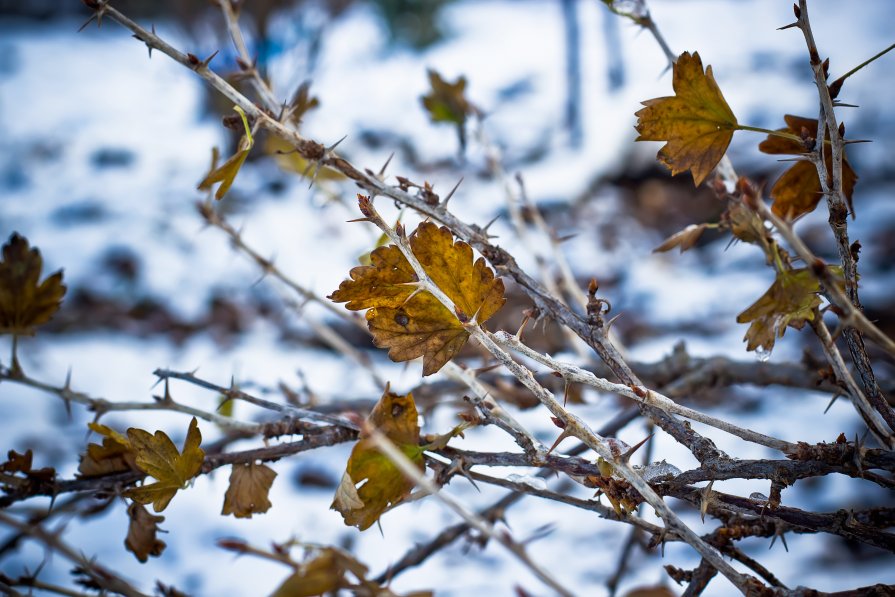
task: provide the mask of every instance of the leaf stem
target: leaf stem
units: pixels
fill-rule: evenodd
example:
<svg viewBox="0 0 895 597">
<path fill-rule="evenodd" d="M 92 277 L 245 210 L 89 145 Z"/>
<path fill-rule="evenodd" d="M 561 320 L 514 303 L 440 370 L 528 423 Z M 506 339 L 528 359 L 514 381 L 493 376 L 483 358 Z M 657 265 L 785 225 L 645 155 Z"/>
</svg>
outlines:
<svg viewBox="0 0 895 597">
<path fill-rule="evenodd" d="M 788 133 L 784 131 L 777 130 L 773 130 L 741 124 L 737 124 L 735 129 L 756 132 L 797 142 L 802 145 L 805 141 L 800 137 L 791 133 Z"/>
</svg>

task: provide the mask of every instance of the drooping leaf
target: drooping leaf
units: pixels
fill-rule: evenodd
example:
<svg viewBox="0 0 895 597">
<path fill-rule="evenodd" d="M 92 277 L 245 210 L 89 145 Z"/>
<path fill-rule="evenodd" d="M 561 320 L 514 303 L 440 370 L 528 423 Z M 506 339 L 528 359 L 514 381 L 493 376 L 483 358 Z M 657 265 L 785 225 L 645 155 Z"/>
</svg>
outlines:
<svg viewBox="0 0 895 597">
<path fill-rule="evenodd" d="M 707 226 L 706 224 L 691 224 L 684 229 L 670 236 L 657 247 L 652 252 L 666 252 L 678 246 L 681 253 L 693 247 L 699 239 Z"/>
<path fill-rule="evenodd" d="M 195 416 L 191 421 L 181 452 L 178 452 L 176 447 L 167 435 L 161 431 L 156 431 L 154 435 L 144 430 L 133 428 L 128 429 L 127 434 L 136 456 L 136 465 L 140 470 L 156 479 L 156 483 L 147 484 L 128 490 L 125 494 L 138 503 L 145 504 L 152 503 L 155 512 L 160 512 L 164 510 L 178 490 L 199 473 L 204 459 L 204 451 L 200 448 L 201 436 Z"/>
<path fill-rule="evenodd" d="M 82 456 L 79 466 L 79 476 L 84 477 L 100 476 L 129 471 L 139 471 L 136 462 L 136 455 L 129 440 L 125 437 L 107 426 L 96 423 L 89 423 L 88 428 L 104 437 L 101 445 L 93 443 L 88 445 L 86 453 Z"/>
<path fill-rule="evenodd" d="M 366 433 L 362 431 L 348 461 L 345 473 L 337 490 L 331 507 L 341 513 L 346 524 L 364 530 L 376 522 L 384 511 L 404 499 L 414 487 L 387 456 L 381 453 Z M 420 435 L 417 410 L 412 395 L 396 395 L 387 389 L 367 419 L 369 423 L 396 445 L 420 470 L 424 470 L 423 450 L 419 444 Z"/>
<path fill-rule="evenodd" d="M 40 281 L 40 277 L 43 264 L 38 248 L 30 248 L 27 239 L 14 232 L 2 249 L 2 260 L 0 260 L 0 334 L 8 333 L 20 335 L 33 335 L 36 327 L 49 321 L 58 309 L 66 290 L 66 286 L 62 284 L 63 275 L 61 270 Z"/>
<path fill-rule="evenodd" d="M 199 184 L 197 188 L 203 191 L 210 191 L 216 183 L 220 183 L 220 185 L 215 193 L 215 199 L 219 200 L 223 198 L 229 190 L 246 159 L 250 150 L 250 147 L 244 136 L 239 143 L 240 149 L 232 156 L 219 166 L 212 168 Z"/>
<path fill-rule="evenodd" d="M 699 54 L 685 52 L 679 56 L 673 68 L 673 82 L 674 96 L 657 98 L 642 102 L 645 107 L 635 114 L 638 118 L 636 129 L 639 134 L 637 141 L 667 141 L 656 157 L 671 170 L 673 175 L 690 170 L 697 186 L 701 184 L 723 157 L 738 125 L 736 118 L 724 98 L 714 79 L 711 66 L 704 70 Z"/>
<path fill-rule="evenodd" d="M 810 161 L 803 160 L 796 162 L 779 177 L 769 193 L 773 199 L 772 210 L 779 217 L 792 221 L 814 210 L 822 198 L 822 190 L 816 167 Z M 759 146 L 759 150 L 765 153 L 779 155 L 804 155 L 808 151 L 805 145 L 794 140 L 769 135 Z M 806 139 L 809 143 L 813 143 L 818 129 L 818 120 L 791 115 L 785 115 L 786 128 L 780 130 Z M 849 211 L 853 213 L 852 196 L 858 177 L 843 152 L 842 190 L 848 204 Z M 824 143 L 824 157 L 828 174 L 827 184 L 832 186 L 832 149 L 829 143 Z"/>
<path fill-rule="evenodd" d="M 467 81 L 465 77 L 461 76 L 453 83 L 445 81 L 437 71 L 430 68 L 427 72 L 430 85 L 430 92 L 421 98 L 421 102 L 428 113 L 432 122 L 450 122 L 462 127 L 465 123 L 467 116 L 474 112 L 474 107 L 465 96 Z"/>
<path fill-rule="evenodd" d="M 737 317 L 737 323 L 751 323 L 744 338 L 747 343 L 747 350 L 752 351 L 761 347 L 768 352 L 773 349 L 776 338 L 783 336 L 786 328 L 800 329 L 808 322 L 813 321 L 816 307 L 820 305 L 821 301 L 818 295 L 820 290 L 818 281 L 808 267 L 789 271 L 779 272 L 773 284 L 759 299 Z M 834 272 L 841 275 L 841 268 L 833 267 Z"/>
<path fill-rule="evenodd" d="M 417 292 L 415 273 L 398 248 L 392 245 L 375 249 L 371 255 L 371 265 L 355 267 L 350 272 L 351 279 L 344 281 L 329 298 L 337 302 L 345 302 L 350 310 L 368 309 L 366 318 L 376 346 L 389 349 L 390 359 L 401 362 L 423 356 L 423 376 L 435 373 L 459 352 L 470 336 L 462 324 L 474 318 L 479 324 L 486 321 L 505 303 L 503 282 L 497 278 L 482 258 L 473 261 L 472 249 L 462 241 L 454 241 L 449 229 L 423 222 L 409 238 L 412 251 L 429 277 L 453 302 L 458 311 L 453 314 L 428 292 Z"/>
<path fill-rule="evenodd" d="M 246 464 L 237 463 L 232 466 L 229 486 L 224 498 L 222 515 L 232 514 L 235 518 L 252 518 L 253 514 L 266 512 L 271 506 L 268 494 L 277 473 L 265 465 L 253 463 Z"/>
<path fill-rule="evenodd" d="M 318 550 L 312 558 L 304 562 L 294 574 L 290 575 L 272 595 L 272 597 L 309 597 L 333 593 L 338 590 L 349 587 L 353 584 L 346 575 L 349 571 L 359 579 L 364 579 L 369 569 L 346 553 L 334 548 L 327 547 Z"/>
<path fill-rule="evenodd" d="M 142 504 L 132 503 L 128 508 L 129 524 L 128 531 L 125 541 L 126 548 L 133 553 L 140 562 L 145 563 L 150 556 L 155 557 L 160 556 L 166 547 L 166 543 L 158 539 L 157 535 L 159 531 L 158 524 L 164 521 L 165 517 L 151 514 Z"/>
</svg>

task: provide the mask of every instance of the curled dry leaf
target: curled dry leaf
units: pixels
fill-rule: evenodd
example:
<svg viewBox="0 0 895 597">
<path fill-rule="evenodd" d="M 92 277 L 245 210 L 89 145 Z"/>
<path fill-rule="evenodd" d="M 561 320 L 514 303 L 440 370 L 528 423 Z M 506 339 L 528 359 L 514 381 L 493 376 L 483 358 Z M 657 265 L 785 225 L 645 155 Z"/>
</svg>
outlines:
<svg viewBox="0 0 895 597">
<path fill-rule="evenodd" d="M 352 268 L 350 276 L 329 298 L 337 302 L 346 302 L 347 309 L 356 310 L 368 309 L 366 318 L 375 343 L 379 348 L 388 348 L 390 359 L 400 362 L 423 356 L 423 376 L 435 373 L 457 354 L 467 341 L 470 334 L 463 325 L 474 317 L 477 323 L 484 323 L 505 303 L 503 283 L 481 258 L 474 261 L 471 246 L 461 241 L 455 241 L 449 229 L 423 222 L 409 238 L 412 251 L 432 280 L 453 302 L 459 313 L 452 313 L 428 292 L 418 290 L 416 274 L 397 246 L 380 247 L 371 253 L 371 265 Z"/>
<path fill-rule="evenodd" d="M 136 462 L 136 455 L 128 439 L 119 433 L 108 427 L 97 423 L 89 423 L 88 428 L 104 437 L 101 445 L 92 443 L 88 445 L 86 453 L 82 456 L 79 466 L 79 477 L 93 477 L 129 471 L 139 471 Z"/>
<path fill-rule="evenodd" d="M 681 253 L 693 247 L 699 239 L 708 225 L 706 224 L 691 224 L 684 229 L 670 236 L 661 244 L 652 251 L 655 252 L 666 252 L 678 246 Z"/>
<path fill-rule="evenodd" d="M 376 522 L 384 511 L 404 499 L 413 488 L 413 483 L 407 480 L 394 463 L 379 451 L 366 432 L 362 430 L 358 441 L 352 450 L 345 472 L 336 493 L 331 507 L 341 513 L 346 524 L 364 530 Z M 420 470 L 424 470 L 423 450 L 419 444 L 420 434 L 417 409 L 411 394 L 399 395 L 389 392 L 388 387 L 366 421 L 394 443 Z"/>
<path fill-rule="evenodd" d="M 126 495 L 138 503 L 145 504 L 152 503 L 155 512 L 160 512 L 164 510 L 178 490 L 199 473 L 204 459 L 204 452 L 200 447 L 201 437 L 196 418 L 192 418 L 182 450 L 178 452 L 176 447 L 167 435 L 161 431 L 156 431 L 154 435 L 144 430 L 133 428 L 128 429 L 127 435 L 136 457 L 136 465 L 143 472 L 157 479 L 157 483 L 147 484 L 128 490 Z"/>
<path fill-rule="evenodd" d="M 266 512 L 272 505 L 267 496 L 277 473 L 265 465 L 253 463 L 246 464 L 238 463 L 232 465 L 229 487 L 225 495 L 222 511 L 222 515 L 232 514 L 235 518 L 251 518 L 253 514 Z"/>
<path fill-rule="evenodd" d="M 698 53 L 684 53 L 679 56 L 673 68 L 673 82 L 674 96 L 657 98 L 641 102 L 645 107 L 635 114 L 638 118 L 636 129 L 639 134 L 637 141 L 667 141 L 656 157 L 670 169 L 673 175 L 690 170 L 697 186 L 705 180 L 724 155 L 738 124 L 735 116 L 728 105 L 714 79 L 711 66 L 704 69 Z"/>
<path fill-rule="evenodd" d="M 58 309 L 67 289 L 62 283 L 63 274 L 61 270 L 40 281 L 43 264 L 38 248 L 30 248 L 27 239 L 14 232 L 2 248 L 2 260 L 0 260 L 0 334 L 7 333 L 22 335 L 33 335 L 36 327 L 49 321 Z"/>
<path fill-rule="evenodd" d="M 795 162 L 775 183 L 770 192 L 773 199 L 772 211 L 779 217 L 792 221 L 814 210 L 822 197 L 822 189 L 815 165 L 807 159 Z M 805 155 L 808 151 L 805 145 L 794 140 L 769 135 L 759 146 L 759 150 L 767 154 L 788 155 Z M 813 144 L 818 130 L 818 120 L 791 115 L 785 115 L 786 128 L 780 130 L 806 139 L 808 143 Z M 843 153 L 843 173 L 842 188 L 849 210 L 853 215 L 852 196 L 858 177 Z M 827 184 L 832 186 L 832 149 L 829 143 L 824 143 L 824 157 L 828 174 Z"/>
<path fill-rule="evenodd" d="M 273 593 L 271 597 L 308 597 L 333 593 L 338 590 L 352 586 L 351 580 L 346 576 L 349 572 L 359 580 L 365 580 L 368 568 L 345 552 L 332 547 L 326 547 L 318 550 L 312 558 L 302 563 L 296 572 L 288 577 L 278 589 Z"/>
<path fill-rule="evenodd" d="M 786 328 L 800 329 L 808 322 L 813 321 L 816 307 L 822 302 L 818 295 L 820 290 L 818 281 L 808 267 L 779 273 L 771 287 L 754 303 L 737 317 L 737 323 L 751 323 L 744 338 L 747 343 L 747 350 L 752 351 L 762 347 L 767 351 L 772 350 L 776 338 L 783 336 Z M 831 267 L 834 272 L 841 275 L 841 268 Z"/>
<path fill-rule="evenodd" d="M 140 562 L 145 563 L 150 556 L 155 557 L 160 556 L 166 547 L 165 543 L 157 538 L 157 534 L 160 530 L 157 525 L 164 521 L 165 517 L 151 514 L 142 504 L 132 503 L 128 508 L 129 524 L 128 531 L 125 541 L 126 548 L 133 553 Z"/>
</svg>

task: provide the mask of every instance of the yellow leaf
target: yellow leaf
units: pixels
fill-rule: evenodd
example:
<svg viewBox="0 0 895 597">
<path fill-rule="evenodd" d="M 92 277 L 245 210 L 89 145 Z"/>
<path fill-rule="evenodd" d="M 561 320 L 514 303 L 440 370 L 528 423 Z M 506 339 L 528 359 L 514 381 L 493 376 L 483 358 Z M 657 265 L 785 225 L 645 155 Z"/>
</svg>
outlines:
<svg viewBox="0 0 895 597">
<path fill-rule="evenodd" d="M 232 185 L 249 152 L 249 148 L 245 148 L 238 151 L 220 166 L 211 170 L 199 184 L 197 188 L 203 191 L 209 191 L 217 183 L 221 183 L 214 196 L 218 200 L 222 199 Z M 240 144 L 241 147 L 245 141 L 245 136 Z"/>
<path fill-rule="evenodd" d="M 367 567 L 343 551 L 332 547 L 325 547 L 317 550 L 314 556 L 301 564 L 297 571 L 288 577 L 272 595 L 272 597 L 308 597 L 333 593 L 342 588 L 349 588 L 355 584 L 346 576 L 350 572 L 366 589 L 380 588 L 376 584 L 366 580 Z M 378 591 L 365 591 L 361 594 L 380 595 L 388 595 Z"/>
<path fill-rule="evenodd" d="M 374 250 L 371 255 L 371 265 L 352 268 L 350 276 L 329 298 L 337 302 L 347 302 L 346 307 L 352 310 L 369 309 L 365 317 L 377 347 L 388 348 L 390 359 L 401 362 L 423 356 L 423 376 L 435 373 L 459 352 L 470 336 L 463 325 L 474 317 L 477 323 L 484 323 L 505 303 L 503 282 L 497 278 L 482 258 L 473 261 L 473 251 L 467 243 L 454 240 L 450 231 L 430 223 L 422 223 L 409 239 L 412 250 L 429 277 L 454 303 L 458 313 L 452 313 L 427 291 L 417 292 L 415 273 L 398 248 L 392 245 Z"/>
<path fill-rule="evenodd" d="M 818 281 L 807 267 L 795 270 L 779 272 L 772 286 L 754 303 L 737 317 L 737 323 L 751 323 L 744 338 L 747 343 L 747 350 L 751 351 L 761 347 L 768 351 L 772 350 L 776 338 L 783 336 L 787 326 L 800 329 L 808 322 L 813 321 L 815 315 L 814 310 L 822 303 L 818 295 L 820 290 Z M 841 274 L 841 268 L 832 268 L 837 274 Z"/>
<path fill-rule="evenodd" d="M 2 260 L 0 260 L 0 334 L 7 333 L 22 335 L 33 335 L 36 327 L 49 321 L 58 309 L 67 289 L 62 283 L 63 276 L 61 270 L 39 282 L 43 263 L 38 248 L 30 248 L 27 239 L 14 232 L 2 249 Z"/>
<path fill-rule="evenodd" d="M 381 453 L 366 433 L 362 431 L 348 461 L 345 473 L 337 490 L 331 507 L 341 513 L 346 525 L 357 527 L 361 530 L 365 530 L 378 520 L 382 513 L 405 498 L 413 488 L 413 483 L 407 480 L 391 460 Z M 417 410 L 411 394 L 401 396 L 386 390 L 368 418 L 368 423 L 385 435 L 422 471 L 425 467 L 419 440 L 420 436 Z"/>
<path fill-rule="evenodd" d="M 143 472 L 155 478 L 158 482 L 127 490 L 126 495 L 135 501 L 144 504 L 152 503 L 155 512 L 163 511 L 178 490 L 184 488 L 187 482 L 199 473 L 204 459 L 204 451 L 200 448 L 201 436 L 195 416 L 191 421 L 184 443 L 182 452 L 178 453 L 176 447 L 167 435 L 161 431 L 156 431 L 154 435 L 144 430 L 133 428 L 128 429 L 127 434 L 136 456 L 136 465 Z"/>
<path fill-rule="evenodd" d="M 167 544 L 157 538 L 158 524 L 164 521 L 166 517 L 150 514 L 144 506 L 133 502 L 128 508 L 129 524 L 127 536 L 125 542 L 126 548 L 133 553 L 140 562 L 145 563 L 149 556 L 157 557 L 161 555 Z"/>
<path fill-rule="evenodd" d="M 224 498 L 222 515 L 232 514 L 237 518 L 251 518 L 253 514 L 266 512 L 271 506 L 268 494 L 277 473 L 265 465 L 253 463 L 247 464 L 233 464 L 230 479 L 230 483 Z"/>
<path fill-rule="evenodd" d="M 822 190 L 816 167 L 809 161 L 798 161 L 782 174 L 769 193 L 774 200 L 772 211 L 781 218 L 793 221 L 815 209 L 822 197 Z M 759 144 L 759 150 L 765 153 L 780 155 L 803 155 L 807 153 L 806 147 L 798 142 L 773 135 L 768 135 L 767 139 Z M 791 115 L 784 116 L 787 127 L 779 131 L 812 140 L 816 136 L 818 128 L 818 120 Z M 853 213 L 852 200 L 853 193 L 858 177 L 843 153 L 843 174 L 842 187 L 849 209 Z M 824 146 L 824 156 L 828 173 L 828 185 L 832 185 L 832 148 L 827 142 Z"/>
<path fill-rule="evenodd" d="M 136 456 L 128 439 L 119 433 L 108 427 L 97 423 L 89 423 L 88 428 L 104 437 L 102 445 L 92 443 L 88 445 L 87 450 L 79 464 L 79 476 L 86 477 L 91 477 L 123 472 L 140 470 L 136 464 Z"/>
<path fill-rule="evenodd" d="M 653 99 L 642 102 L 645 107 L 635 114 L 638 118 L 636 129 L 640 134 L 636 141 L 667 141 L 659 152 L 657 158 L 671 170 L 673 175 L 690 170 L 697 186 L 705 180 L 724 155 L 738 124 L 714 79 L 711 65 L 703 73 L 703 65 L 697 52 L 692 54 L 685 52 L 679 56 L 673 68 L 673 82 L 674 96 Z"/>
</svg>

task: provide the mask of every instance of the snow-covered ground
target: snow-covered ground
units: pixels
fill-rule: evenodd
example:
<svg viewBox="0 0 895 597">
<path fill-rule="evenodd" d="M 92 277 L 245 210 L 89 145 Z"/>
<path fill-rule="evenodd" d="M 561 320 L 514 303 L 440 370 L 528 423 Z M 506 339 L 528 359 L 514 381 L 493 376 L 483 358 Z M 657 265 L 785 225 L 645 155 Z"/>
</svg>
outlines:
<svg viewBox="0 0 895 597">
<path fill-rule="evenodd" d="M 207 92 L 191 73 L 157 53 L 148 61 L 145 47 L 112 22 L 77 33 L 80 22 L 61 20 L 45 24 L 0 19 L 0 240 L 17 230 L 42 250 L 47 272 L 63 267 L 68 288 L 91 288 L 121 301 L 153 296 L 184 321 L 203 317 L 211 295 L 272 297 L 279 319 L 258 319 L 226 346 L 201 332 L 176 345 L 163 336 L 141 337 L 110 331 L 36 336 L 20 343 L 22 366 L 36 378 L 61 384 L 71 369 L 73 388 L 112 400 L 150 400 L 156 367 L 191 370 L 225 385 L 232 376 L 261 390 L 303 383 L 319 395 L 376 398 L 382 391 L 340 355 L 282 342 L 282 324 L 305 330 L 301 317 L 274 299 L 285 292 L 230 246 L 221 232 L 204 228 L 194 206 L 213 145 L 224 145 L 226 131 L 203 108 Z M 418 99 L 426 90 L 426 68 L 469 79 L 469 98 L 487 113 L 486 131 L 522 175 L 535 203 L 572 207 L 598 177 L 642 170 L 653 158 L 659 144 L 634 144 L 634 114 L 642 100 L 672 93 L 664 57 L 650 37 L 621 21 L 621 56 L 627 71 L 623 88 L 610 90 L 600 2 L 581 2 L 584 144 L 571 149 L 562 126 L 564 94 L 563 30 L 559 3 L 550 1 L 465 0 L 444 11 L 448 39 L 419 54 L 386 46 L 386 35 L 368 9 L 355 8 L 326 30 L 312 89 L 322 106 L 307 116 L 302 132 L 327 144 L 348 135 L 339 149 L 358 165 L 377 169 L 396 147 L 364 144 L 364 130 L 408 140 L 423 165 L 454 159 L 458 145 L 453 129 L 430 125 Z M 291 539 L 348 546 L 377 573 L 457 518 L 432 499 L 406 505 L 382 517 L 382 531 L 348 529 L 329 507 L 333 490 L 298 486 L 300 471 L 323 471 L 337 481 L 351 446 L 316 450 L 277 464 L 270 512 L 247 521 L 219 516 L 228 471 L 201 477 L 165 510 L 168 548 L 161 557 L 141 565 L 123 547 L 128 520 L 122 503 L 94 519 L 70 522 L 66 538 L 148 591 L 156 577 L 196 595 L 268 594 L 287 576 L 286 568 L 256 559 L 238 559 L 214 546 L 219 537 L 241 537 L 260 545 Z M 773 278 L 755 249 L 721 240 L 686 255 L 650 253 L 663 236 L 630 216 L 611 187 L 587 197 L 584 218 L 559 232 L 578 235 L 563 247 L 578 277 L 618 280 L 606 294 L 616 307 L 663 329 L 700 321 L 718 322 L 711 336 L 675 331 L 626 347 L 635 359 L 660 359 L 683 337 L 693 355 L 723 354 L 749 360 L 735 316 L 765 291 Z M 791 4 L 777 1 L 653 0 L 653 15 L 674 50 L 698 50 L 741 122 L 776 129 L 785 113 L 815 115 L 817 101 L 800 33 L 775 29 L 792 21 Z M 330 294 L 380 235 L 369 226 L 343 223 L 355 217 L 352 188 L 332 185 L 343 201 L 335 201 L 265 161 L 246 165 L 226 202 L 247 243 L 320 296 Z M 509 511 L 506 522 L 520 541 L 549 523 L 554 532 L 530 544 L 531 554 L 581 595 L 602 595 L 628 529 L 582 511 L 528 498 Z M 862 108 L 848 115 L 850 137 L 875 140 L 850 150 L 857 170 L 868 182 L 856 190 L 856 238 L 887 236 L 895 218 L 890 202 L 893 180 L 891 90 L 895 89 L 895 70 L 889 56 L 849 81 L 842 98 Z M 91 415 L 75 405 L 70 419 L 58 398 L 4 382 L 0 387 L 0 449 L 35 449 L 36 466 L 55 465 L 64 477 L 73 476 Z M 435 589 L 439 595 L 512 595 L 517 584 L 532 594 L 548 594 L 535 578 L 496 545 L 481 549 L 457 544 L 394 580 L 394 590 Z M 789 551 L 752 539 L 743 545 L 785 582 L 829 591 L 895 580 L 894 560 L 876 557 L 859 566 L 834 538 L 790 534 Z M 827 441 L 860 428 L 851 406 L 842 399 L 825 416 L 826 396 L 805 392 L 743 389 L 760 397 L 762 408 L 749 412 L 721 407 L 717 415 L 790 441 Z M 816 37 L 835 77 L 891 43 L 891 3 L 865 0 L 859 9 L 829 0 L 810 2 Z M 484 162 L 483 148 L 471 137 L 466 165 L 417 173 L 399 151 L 388 172 L 432 182 L 442 194 L 466 176 L 450 207 L 463 220 L 483 224 L 505 209 L 501 182 L 475 176 Z M 851 480 L 827 478 L 820 485 L 787 489 L 783 503 L 827 510 L 847 507 L 872 488 Z M 669 545 L 663 555 L 638 556 L 621 589 L 668 581 L 660 563 L 693 568 L 699 561 L 689 548 Z M 188 422 L 180 415 L 145 412 L 104 417 L 105 424 L 167 430 L 178 443 Z M 304 77 L 302 57 L 283 53 L 271 65 L 277 92 L 284 100 Z M 773 168 L 773 158 L 758 154 L 756 135 L 737 133 L 731 155 L 742 171 Z M 380 353 L 371 353 L 381 374 L 400 392 L 419 383 L 420 364 L 394 365 Z M 13 576 L 42 562 L 42 549 L 28 543 L 0 561 L 0 572 Z M 474 508 L 492 503 L 503 491 L 454 480 L 447 490 Z M 140 270 L 135 282 L 126 284 L 103 268 L 110 251 L 133 255 Z M 170 22 L 158 22 L 159 34 L 202 57 L 218 48 L 209 41 L 195 41 Z M 534 273 L 535 261 L 504 216 L 491 230 Z M 770 452 L 698 426 L 722 448 L 741 458 L 771 457 Z M 685 470 L 696 463 L 684 449 L 660 433 L 653 454 Z M 176 383 L 171 388 L 176 399 L 213 410 L 218 396 Z M 556 430 L 543 409 L 517 413 L 548 442 Z M 596 427 L 615 413 L 609 399 L 575 409 Z M 799 359 L 803 344 L 792 329 L 775 349 L 772 360 Z M 886 305 L 893 286 L 887 278 L 867 281 L 866 302 Z M 476 449 L 505 445 L 493 432 L 476 430 L 456 445 Z M 428 420 L 425 432 L 443 432 L 456 422 L 454 411 L 443 407 Z M 767 492 L 766 483 L 716 482 L 717 491 Z M 883 250 L 865 242 L 861 260 L 885 265 Z M 67 578 L 67 564 L 56 556 L 42 578 Z M 823 208 L 800 223 L 801 231 L 824 226 Z M 733 587 L 718 577 L 707 594 L 727 595 Z M 620 435 L 633 445 L 644 433 L 635 424 Z M 600 221 L 613 222 L 614 243 L 606 243 Z M 709 531 L 691 511 L 684 518 L 698 530 Z M 211 424 L 201 424 L 207 442 L 218 432 Z M 319 307 L 308 305 L 307 317 L 324 317 Z M 544 152 L 540 160 L 520 162 L 522 155 Z M 0 348 L 6 363 L 9 342 L 3 337 Z M 49 501 L 31 500 L 30 507 L 48 507 Z M 235 417 L 250 416 L 237 404 Z"/>
</svg>

